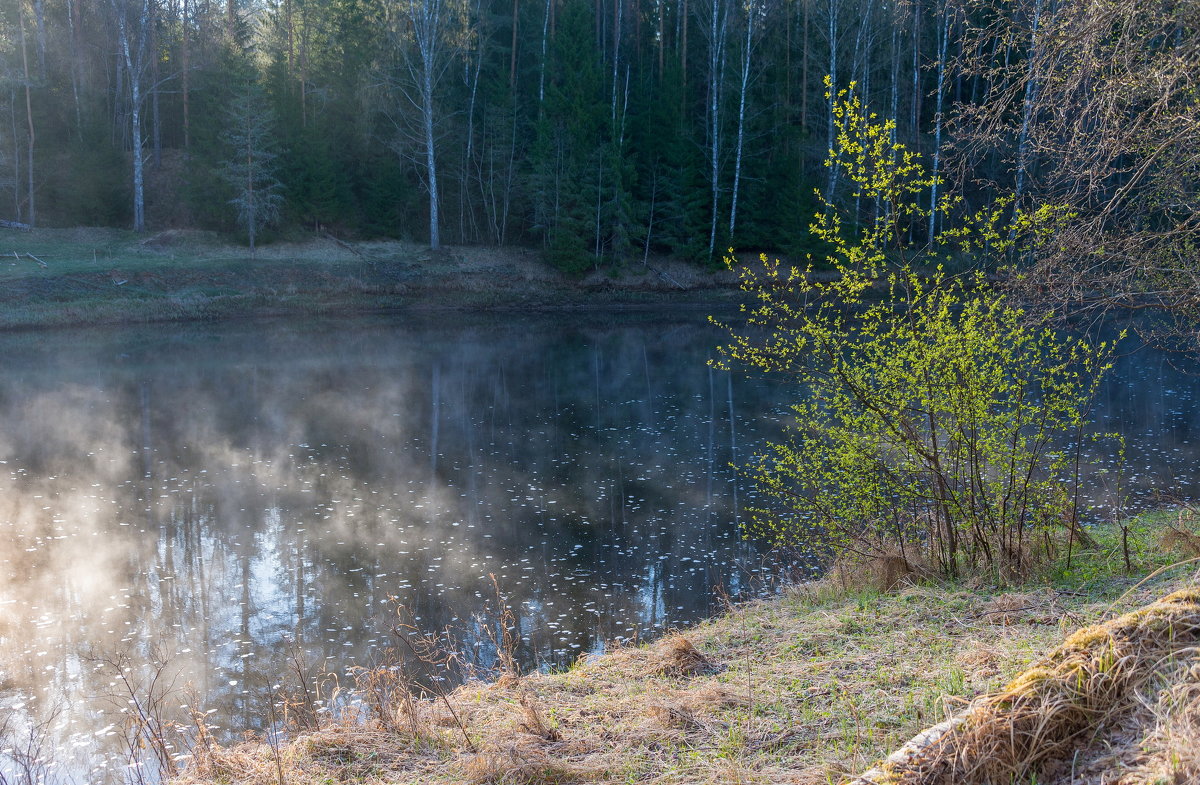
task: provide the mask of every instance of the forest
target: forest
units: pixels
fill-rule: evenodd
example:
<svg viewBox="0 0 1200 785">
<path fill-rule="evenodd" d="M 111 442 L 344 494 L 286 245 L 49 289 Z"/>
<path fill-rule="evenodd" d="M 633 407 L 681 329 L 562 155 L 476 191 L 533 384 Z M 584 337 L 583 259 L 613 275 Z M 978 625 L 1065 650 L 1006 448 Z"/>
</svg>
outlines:
<svg viewBox="0 0 1200 785">
<path fill-rule="evenodd" d="M 15 225 L 209 229 L 254 241 L 321 231 L 345 238 L 395 237 L 423 243 L 535 247 L 563 271 L 578 272 L 666 254 L 712 264 L 728 247 L 793 255 L 820 249 L 807 230 L 821 198 L 837 203 L 857 222 L 871 222 L 886 206 L 862 200 L 826 162 L 838 130 L 831 109 L 836 91 L 850 87 L 870 111 L 895 120 L 894 140 L 922 153 L 935 179 L 927 196 L 930 206 L 952 194 L 967 210 L 999 189 L 1022 203 L 1054 202 L 1076 211 L 1075 232 L 1063 234 L 1058 258 L 1035 260 L 1046 272 L 1039 284 L 1074 296 L 1104 280 L 1109 298 L 1191 290 L 1177 268 L 1195 239 L 1194 189 L 1200 172 L 1195 85 L 1200 12 L 1194 0 L 1168 0 L 1148 8 L 1123 0 L 250 0 L 5 0 L 0 9 L 0 217 Z M 906 228 L 912 241 L 934 236 L 932 221 Z M 1085 254 L 1095 262 L 1062 264 Z"/>
</svg>

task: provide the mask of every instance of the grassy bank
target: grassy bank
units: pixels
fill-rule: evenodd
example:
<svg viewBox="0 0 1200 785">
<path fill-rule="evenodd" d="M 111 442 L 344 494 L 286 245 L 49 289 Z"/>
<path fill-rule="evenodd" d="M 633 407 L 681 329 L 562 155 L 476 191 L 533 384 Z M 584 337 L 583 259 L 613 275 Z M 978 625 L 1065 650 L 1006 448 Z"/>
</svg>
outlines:
<svg viewBox="0 0 1200 785">
<path fill-rule="evenodd" d="M 1119 530 L 1100 530 L 1094 547 L 1050 567 L 1039 581 L 1002 590 L 960 585 L 910 585 L 885 593 L 869 587 L 870 581 L 831 580 L 788 590 L 780 596 L 733 607 L 719 617 L 646 647 L 626 648 L 586 660 L 561 673 L 504 676 L 492 683 L 471 683 L 440 699 L 383 691 L 358 715 L 292 736 L 281 745 L 252 740 L 229 748 L 201 745 L 180 783 L 305 783 L 360 782 L 417 783 L 836 783 L 866 768 L 922 729 L 960 710 L 972 697 L 1000 689 L 1074 630 L 1134 608 L 1194 580 L 1193 567 L 1177 567 L 1147 579 L 1157 568 L 1200 552 L 1193 534 L 1178 534 L 1176 514 L 1140 518 L 1129 533 L 1129 572 Z M 1176 753 L 1181 731 L 1163 735 L 1151 715 L 1119 729 L 1131 759 L 1108 766 L 1141 766 L 1149 775 L 1137 782 L 1183 782 L 1200 774 L 1200 760 Z M 1196 748 L 1200 734 L 1182 740 Z M 1158 733 L 1162 743 L 1142 742 Z"/>
<path fill-rule="evenodd" d="M 251 254 L 248 248 L 228 244 L 210 233 L 169 231 L 147 236 L 106 229 L 38 229 L 30 232 L 0 229 L 0 328 L 230 318 L 273 315 L 342 313 L 408 307 L 458 308 L 550 307 L 671 302 L 708 302 L 734 296 L 736 289 L 727 273 L 710 273 L 684 263 L 656 259 L 648 268 L 637 263 L 618 275 L 599 274 L 572 279 L 547 266 L 535 252 L 478 248 L 451 248 L 435 253 L 414 244 L 392 241 L 348 244 L 327 236 L 315 236 L 303 242 L 270 244 Z"/>
</svg>

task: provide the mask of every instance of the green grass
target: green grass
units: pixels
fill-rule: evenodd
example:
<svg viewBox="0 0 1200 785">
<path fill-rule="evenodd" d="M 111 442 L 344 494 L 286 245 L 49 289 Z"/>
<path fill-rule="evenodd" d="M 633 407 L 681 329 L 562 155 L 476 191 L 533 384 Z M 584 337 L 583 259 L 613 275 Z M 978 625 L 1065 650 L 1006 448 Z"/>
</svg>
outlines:
<svg viewBox="0 0 1200 785">
<path fill-rule="evenodd" d="M 1077 546 L 1069 556 L 1063 555 L 1042 571 L 1042 578 L 1056 588 L 1089 595 L 1097 599 L 1114 598 L 1127 588 L 1128 575 L 1146 574 L 1198 555 L 1184 548 L 1163 547 L 1171 528 L 1182 526 L 1186 530 L 1190 523 L 1181 520 L 1181 513 L 1186 517 L 1186 510 L 1163 509 L 1134 516 L 1124 521 L 1123 525 L 1107 524 L 1090 529 L 1088 533 L 1096 541 L 1092 547 Z M 1126 551 L 1130 559 L 1126 566 Z"/>
</svg>

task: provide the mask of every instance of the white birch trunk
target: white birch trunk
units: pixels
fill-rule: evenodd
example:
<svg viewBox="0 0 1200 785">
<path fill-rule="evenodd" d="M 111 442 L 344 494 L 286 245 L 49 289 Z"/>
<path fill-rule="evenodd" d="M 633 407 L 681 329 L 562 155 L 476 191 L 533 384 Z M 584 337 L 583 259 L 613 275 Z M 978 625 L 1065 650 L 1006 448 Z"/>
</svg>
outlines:
<svg viewBox="0 0 1200 785">
<path fill-rule="evenodd" d="M 937 225 L 937 204 L 943 121 L 944 81 L 946 66 L 946 58 L 952 13 L 948 7 L 942 6 L 943 18 L 939 27 L 937 76 L 934 145 L 932 171 L 932 181 L 930 201 L 930 211 L 928 225 L 928 240 L 932 243 L 934 239 Z"/>
<path fill-rule="evenodd" d="M 648 256 L 651 242 L 655 213 L 657 194 L 657 161 L 652 172 L 651 195 L 649 210 L 648 223 L 644 242 L 643 263 L 643 267 L 648 267 Z"/>
<path fill-rule="evenodd" d="M 833 108 L 836 99 L 838 80 L 837 37 L 838 31 L 837 18 L 839 10 L 839 0 L 828 0 L 828 21 L 827 30 L 829 46 L 828 72 L 831 82 L 829 99 L 827 103 L 827 149 L 833 152 L 835 145 L 835 128 Z M 825 196 L 826 200 L 832 200 L 837 181 L 837 166 L 830 166 L 826 185 Z"/>
<path fill-rule="evenodd" d="M 76 18 L 77 11 L 76 4 L 80 0 L 67 0 L 66 8 L 70 33 L 69 39 L 72 51 L 70 70 L 77 135 L 82 139 L 82 114 L 80 96 L 80 60 Z"/>
<path fill-rule="evenodd" d="M 440 250 L 440 206 L 436 154 L 434 90 L 438 75 L 442 31 L 442 10 L 441 0 L 408 0 L 406 13 L 411 24 L 413 42 L 417 51 L 417 62 L 408 61 L 409 72 L 416 83 L 416 107 L 420 114 L 420 139 L 424 152 L 424 164 L 429 203 L 430 248 Z"/>
<path fill-rule="evenodd" d="M 920 127 L 919 107 L 920 85 L 920 64 L 919 60 L 920 40 L 920 1 L 916 0 L 913 5 L 912 30 L 913 41 L 912 58 L 912 85 L 911 124 L 911 134 L 914 142 L 919 139 Z"/>
<path fill-rule="evenodd" d="M 548 36 L 549 24 L 552 0 L 546 0 L 544 10 L 544 16 L 541 43 L 541 61 L 539 79 L 538 99 L 539 105 L 539 113 L 544 102 L 545 84 L 545 79 L 547 60 Z"/>
<path fill-rule="evenodd" d="M 750 76 L 751 59 L 753 42 L 754 16 L 757 10 L 752 3 L 746 6 L 746 27 L 743 50 L 740 65 L 740 85 L 737 135 L 734 174 L 731 198 L 729 233 L 731 240 L 735 233 L 740 182 L 740 177 L 744 143 L 746 98 Z"/>
<path fill-rule="evenodd" d="M 141 117 L 142 100 L 141 85 L 145 59 L 149 9 L 149 0 L 142 0 L 139 11 L 136 47 L 131 47 L 126 16 L 123 10 L 114 3 L 118 18 L 118 29 L 124 62 L 129 80 L 132 142 L 133 196 L 133 230 L 141 233 L 145 228 L 144 205 L 144 162 L 142 152 L 143 139 Z"/>
<path fill-rule="evenodd" d="M 34 0 L 33 5 L 36 26 L 37 48 L 37 52 L 40 78 L 45 79 L 46 75 L 46 56 L 47 42 L 45 18 L 44 4 L 44 0 Z"/>
<path fill-rule="evenodd" d="M 20 39 L 24 76 L 24 88 L 27 124 L 27 157 L 26 172 L 27 178 L 28 222 L 31 227 L 36 225 L 35 187 L 34 182 L 34 153 L 36 137 L 32 111 L 31 92 L 31 79 L 26 48 L 26 43 L 24 21 L 24 8 L 18 8 L 18 14 L 20 29 Z"/>
<path fill-rule="evenodd" d="M 439 199 L 435 148 L 434 125 L 434 114 L 432 98 L 433 89 L 431 68 L 426 67 L 423 77 L 422 96 L 422 122 L 424 134 L 429 197 L 430 245 L 433 250 L 440 249 L 439 220 Z"/>
<path fill-rule="evenodd" d="M 12 141 L 13 181 L 12 192 L 14 203 L 14 215 L 18 223 L 23 223 L 23 206 L 21 196 L 21 158 L 20 139 L 17 128 L 16 87 L 10 87 L 9 102 L 11 129 L 10 137 Z"/>
<path fill-rule="evenodd" d="M 603 184 L 603 155 L 602 151 L 597 151 L 597 179 L 596 202 L 594 217 L 595 221 L 594 242 L 594 269 L 598 269 L 601 250 L 601 215 Z"/>
<path fill-rule="evenodd" d="M 182 5 L 181 46 L 181 64 L 183 137 L 185 154 L 190 152 L 190 134 L 189 75 L 190 71 L 189 54 L 190 27 L 189 8 L 189 0 L 183 0 Z M 289 37 L 291 33 L 289 24 Z"/>
<path fill-rule="evenodd" d="M 851 81 L 859 84 L 864 105 L 870 105 L 870 72 L 869 65 L 865 62 L 867 58 L 862 53 L 864 32 L 868 32 L 873 11 L 873 0 L 867 0 L 867 4 L 856 33 L 853 55 L 851 61 Z M 861 190 L 856 189 L 853 212 L 854 222 L 857 225 L 861 219 Z M 872 42 L 868 41 L 868 51 Z"/>
<path fill-rule="evenodd" d="M 475 226 L 475 217 L 470 196 L 471 188 L 472 168 L 478 169 L 474 161 L 474 130 L 475 110 L 483 57 L 483 32 L 480 28 L 477 32 L 480 37 L 475 54 L 475 71 L 469 76 L 470 92 L 467 116 L 466 142 L 462 167 L 461 183 L 459 191 L 459 230 L 460 242 L 466 242 L 466 222 L 469 215 L 473 234 L 478 236 Z M 477 16 L 482 20 L 482 11 L 480 6 L 477 10 Z"/>
<path fill-rule="evenodd" d="M 723 53 L 726 31 L 726 22 L 722 0 L 710 0 L 708 99 L 710 178 L 712 204 L 711 209 L 710 234 L 708 249 L 709 258 L 714 257 L 719 203 L 720 99 Z"/>
<path fill-rule="evenodd" d="M 611 80 L 611 93 L 610 120 L 614 129 L 617 123 L 617 113 L 621 38 L 623 23 L 623 0 L 615 0 L 616 4 L 613 40 L 613 58 Z"/>
<path fill-rule="evenodd" d="M 249 246 L 253 257 L 255 255 L 256 245 L 257 213 L 257 201 L 255 191 L 255 182 L 254 149 L 252 144 L 247 144 L 246 155 L 246 170 L 247 176 L 245 188 L 248 218 L 248 232 Z"/>
<path fill-rule="evenodd" d="M 891 45 L 890 109 L 889 116 L 893 122 L 889 138 L 891 145 L 889 156 L 891 161 L 894 166 L 897 154 L 895 148 L 897 141 L 898 111 L 898 76 L 900 67 L 898 42 L 899 18 L 893 18 L 891 34 Z M 883 205 L 885 215 L 890 216 L 892 207 L 890 203 Z M 879 201 L 877 196 L 876 201 L 876 211 L 878 216 L 879 208 Z"/>
<path fill-rule="evenodd" d="M 1033 19 L 1025 90 L 1023 102 L 1021 126 L 1018 143 L 1018 154 L 1016 178 L 1014 193 L 1014 210 L 1019 209 L 1023 193 L 1028 165 L 1028 142 L 1033 104 L 1036 98 L 1037 89 L 1034 72 L 1041 12 L 1044 0 L 1036 0 Z"/>
</svg>

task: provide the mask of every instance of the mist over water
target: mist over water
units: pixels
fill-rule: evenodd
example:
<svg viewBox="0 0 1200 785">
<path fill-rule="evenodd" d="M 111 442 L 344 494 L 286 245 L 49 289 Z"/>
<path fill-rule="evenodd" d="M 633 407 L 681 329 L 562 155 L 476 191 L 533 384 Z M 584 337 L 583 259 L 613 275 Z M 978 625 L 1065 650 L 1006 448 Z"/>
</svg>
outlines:
<svg viewBox="0 0 1200 785">
<path fill-rule="evenodd" d="M 117 764 L 122 701 L 107 659 L 126 652 L 136 664 L 169 655 L 181 702 L 187 684 L 225 733 L 265 726 L 270 693 L 292 649 L 338 673 L 377 662 L 400 603 L 429 631 L 450 627 L 483 668 L 496 656 L 481 619 L 497 584 L 515 613 L 524 669 L 565 664 L 612 641 L 647 637 L 711 613 L 718 584 L 734 596 L 753 589 L 765 554 L 739 537 L 738 516 L 752 494 L 729 466 L 777 433 L 788 391 L 776 383 L 715 372 L 706 365 L 721 337 L 698 310 L 662 314 L 608 313 L 415 319 L 398 315 L 346 320 L 150 327 L 0 335 L 0 713 L 17 731 L 51 715 L 55 758 L 76 780 L 101 781 Z M 1121 359 L 1098 399 L 1097 431 L 1121 431 L 1128 443 L 1124 482 L 1136 503 L 1161 487 L 1189 496 L 1194 487 L 1197 379 L 1176 370 L 1163 355 L 1141 352 Z M 1097 505 L 1110 504 L 1115 471 L 1094 480 L 1088 493 Z M 1090 469 L 1108 467 L 1112 456 L 1093 450 Z"/>
</svg>

